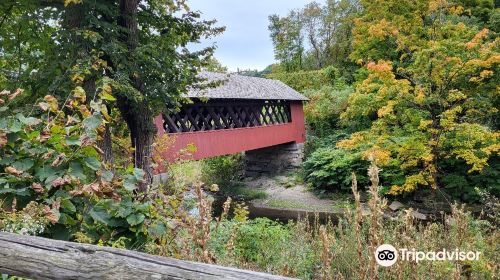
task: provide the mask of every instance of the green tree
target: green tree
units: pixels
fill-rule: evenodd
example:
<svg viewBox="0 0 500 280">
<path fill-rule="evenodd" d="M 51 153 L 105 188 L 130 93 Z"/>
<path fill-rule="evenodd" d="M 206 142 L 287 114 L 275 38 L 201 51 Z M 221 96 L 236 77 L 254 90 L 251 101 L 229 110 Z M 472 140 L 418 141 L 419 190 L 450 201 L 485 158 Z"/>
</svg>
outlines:
<svg viewBox="0 0 500 280">
<path fill-rule="evenodd" d="M 191 53 L 185 46 L 191 42 L 197 42 L 200 38 L 215 35 L 224 30 L 214 27 L 215 21 L 199 20 L 200 14 L 190 11 L 183 1 L 169 0 L 152 0 L 140 2 L 136 0 L 74 1 L 51 0 L 39 1 L 2 1 L 0 8 L 1 19 L 0 38 L 2 45 L 0 61 L 2 68 L 2 86 L 6 88 L 21 87 L 26 89 L 24 104 L 29 104 L 49 93 L 64 99 L 75 86 L 81 88 L 91 101 L 98 95 L 104 99 L 116 100 L 116 106 L 129 129 L 134 152 L 135 166 L 146 171 L 146 182 L 150 182 L 152 177 L 151 156 L 153 139 L 156 131 L 152 118 L 164 111 L 175 109 L 187 87 L 198 81 L 197 72 L 208 63 L 214 48 L 210 47 Z M 107 143 L 111 143 L 108 134 Z"/>
<path fill-rule="evenodd" d="M 345 79 L 352 82 L 354 71 L 359 67 L 348 58 L 351 50 L 352 37 L 351 33 L 354 23 L 354 18 L 360 11 L 358 0 L 346 0 L 336 1 L 330 0 L 323 5 L 313 1 L 301 9 L 295 10 L 285 17 L 280 17 L 273 15 L 269 17 L 270 23 L 269 28 L 274 46 L 276 59 L 280 62 L 282 67 L 288 72 L 300 70 L 318 70 L 328 66 L 333 66 L 341 71 Z"/>
<path fill-rule="evenodd" d="M 301 32 L 302 28 L 302 23 L 300 19 L 300 13 L 293 11 L 286 17 L 281 18 L 277 15 L 272 15 L 268 17 L 270 22 L 269 27 L 270 35 L 274 45 L 275 58 L 282 64 L 286 71 L 292 71 L 301 69 L 304 49 L 303 37 Z"/>
</svg>

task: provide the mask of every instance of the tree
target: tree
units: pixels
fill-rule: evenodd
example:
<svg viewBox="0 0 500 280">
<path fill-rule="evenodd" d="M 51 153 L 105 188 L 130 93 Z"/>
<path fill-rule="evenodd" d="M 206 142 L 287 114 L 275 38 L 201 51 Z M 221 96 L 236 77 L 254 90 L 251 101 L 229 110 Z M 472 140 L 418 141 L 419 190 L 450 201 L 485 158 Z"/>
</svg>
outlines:
<svg viewBox="0 0 500 280">
<path fill-rule="evenodd" d="M 227 67 L 222 65 L 216 58 L 211 58 L 210 60 L 209 58 L 207 65 L 203 68 L 208 71 L 222 73 L 226 73 L 228 72 L 228 68 Z"/>
<path fill-rule="evenodd" d="M 307 35 L 308 41 L 312 48 L 311 53 L 312 51 L 315 62 L 316 69 L 321 69 L 323 66 L 323 56 L 325 53 L 325 48 L 330 44 L 331 40 L 330 36 L 331 34 L 331 29 L 324 29 L 322 25 L 326 18 L 323 11 L 322 7 L 317 2 L 313 2 L 305 6 L 302 12 L 302 16 Z M 321 38 L 324 36 L 326 38 Z"/>
<path fill-rule="evenodd" d="M 480 173 L 500 150 L 498 125 L 499 83 L 498 66 L 500 62 L 499 46 L 500 42 L 496 33 L 487 29 L 488 23 L 477 18 L 460 5 L 445 1 L 362 1 L 364 9 L 363 16 L 357 19 L 354 31 L 354 50 L 351 57 L 367 68 L 368 77 L 358 85 L 342 118 L 348 121 L 368 115 L 373 121 L 370 129 L 354 133 L 350 138 L 339 143 L 337 147 L 361 150 L 365 158 L 374 160 L 380 165 L 399 165 L 407 175 L 405 183 L 391 185 L 390 194 L 409 192 L 424 186 L 441 187 L 447 173 L 445 162 L 453 158 L 458 165 L 467 164 L 469 174 Z"/>
<path fill-rule="evenodd" d="M 300 12 L 293 11 L 286 17 L 281 18 L 277 15 L 272 15 L 268 17 L 270 22 L 269 27 L 270 35 L 274 45 L 275 53 L 275 57 L 284 67 L 286 71 L 292 71 L 301 69 L 304 49 L 303 44 L 303 37 L 301 32 L 302 28 L 302 24 L 300 18 Z"/>
<path fill-rule="evenodd" d="M 280 62 L 287 72 L 301 70 L 318 70 L 327 66 L 333 66 L 339 69 L 347 80 L 352 81 L 352 74 L 358 67 L 348 58 L 351 48 L 353 20 L 360 10 L 358 0 L 346 0 L 336 1 L 330 0 L 324 5 L 313 2 L 298 10 L 290 12 L 288 16 L 284 17 L 273 15 L 269 17 L 270 24 L 269 28 L 274 46 L 276 59 Z"/>
<path fill-rule="evenodd" d="M 98 95 L 116 103 L 110 103 L 118 108 L 130 131 L 131 142 L 134 148 L 134 161 L 136 167 L 144 169 L 146 173 L 143 191 L 152 178 L 151 147 L 156 130 L 152 121 L 157 114 L 175 109 L 189 85 L 198 82 L 197 73 L 208 61 L 214 51 L 212 46 L 196 52 L 190 52 L 185 46 L 190 42 L 196 42 L 202 37 L 216 35 L 224 29 L 214 27 L 215 21 L 199 20 L 200 14 L 190 11 L 183 1 L 167 0 L 125 0 L 115 1 L 57 0 L 27 1 L 5 1 L 0 5 L 2 16 L 0 38 L 2 42 L 1 59 L 5 78 L 1 85 L 8 88 L 14 86 L 25 88 L 30 98 L 23 103 L 27 104 L 49 92 L 64 99 L 69 91 L 77 85 L 92 100 Z"/>
</svg>

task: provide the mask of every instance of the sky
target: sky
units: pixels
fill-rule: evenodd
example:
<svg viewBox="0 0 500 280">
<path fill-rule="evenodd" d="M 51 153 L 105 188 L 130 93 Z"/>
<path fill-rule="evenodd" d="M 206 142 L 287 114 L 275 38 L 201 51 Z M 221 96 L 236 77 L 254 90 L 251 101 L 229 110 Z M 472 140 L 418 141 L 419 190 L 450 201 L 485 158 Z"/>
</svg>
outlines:
<svg viewBox="0 0 500 280">
<path fill-rule="evenodd" d="M 214 19 L 218 20 L 218 25 L 226 27 L 226 31 L 222 34 L 209 41 L 204 40 L 200 46 L 211 45 L 214 41 L 218 47 L 215 53 L 215 58 L 224 66 L 228 67 L 230 71 L 249 69 L 263 70 L 267 66 L 275 62 L 272 42 L 269 35 L 268 26 L 268 16 L 272 14 L 277 14 L 281 16 L 287 15 L 290 10 L 300 8 L 313 0 L 188 0 L 187 2 L 192 11 L 200 11 L 202 14 L 202 18 L 207 20 Z M 200 47 L 192 47 L 196 49 Z"/>
</svg>

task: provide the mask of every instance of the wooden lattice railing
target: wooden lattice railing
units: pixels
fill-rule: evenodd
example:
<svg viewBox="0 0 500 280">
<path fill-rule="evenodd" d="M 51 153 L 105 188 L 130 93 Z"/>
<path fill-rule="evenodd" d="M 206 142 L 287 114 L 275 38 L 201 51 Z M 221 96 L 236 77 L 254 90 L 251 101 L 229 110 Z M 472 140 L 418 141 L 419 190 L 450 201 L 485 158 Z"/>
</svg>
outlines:
<svg viewBox="0 0 500 280">
<path fill-rule="evenodd" d="M 187 104 L 182 107 L 180 111 L 176 113 L 163 115 L 164 123 L 164 128 L 167 133 L 189 132 L 239 128 L 279 124 L 287 123 L 291 122 L 290 102 L 279 100 L 211 100 L 207 102 L 196 101 L 192 104 Z"/>
</svg>

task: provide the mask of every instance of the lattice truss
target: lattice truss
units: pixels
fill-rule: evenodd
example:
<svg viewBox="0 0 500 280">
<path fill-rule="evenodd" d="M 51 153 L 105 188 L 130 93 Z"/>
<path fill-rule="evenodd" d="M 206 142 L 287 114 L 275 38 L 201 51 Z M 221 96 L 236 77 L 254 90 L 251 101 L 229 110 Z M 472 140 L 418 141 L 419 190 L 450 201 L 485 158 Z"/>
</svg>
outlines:
<svg viewBox="0 0 500 280">
<path fill-rule="evenodd" d="M 240 100 L 234 101 L 226 100 L 211 100 L 208 102 L 198 102 L 184 105 L 179 112 L 170 114 L 163 114 L 165 132 L 169 133 L 190 132 L 250 127 L 281 124 L 291 122 L 290 104 L 286 101 L 278 100 Z"/>
</svg>

